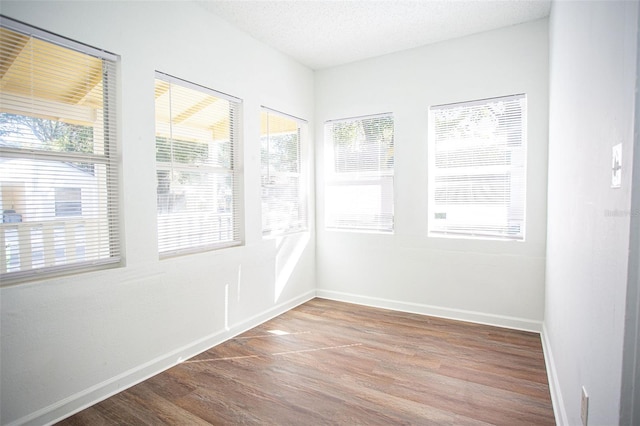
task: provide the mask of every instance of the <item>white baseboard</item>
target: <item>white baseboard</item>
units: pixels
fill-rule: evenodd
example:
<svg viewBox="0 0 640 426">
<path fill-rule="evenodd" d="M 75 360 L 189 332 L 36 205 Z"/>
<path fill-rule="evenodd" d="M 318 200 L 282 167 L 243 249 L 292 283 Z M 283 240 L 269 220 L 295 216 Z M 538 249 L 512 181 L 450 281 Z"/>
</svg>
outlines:
<svg viewBox="0 0 640 426">
<path fill-rule="evenodd" d="M 188 359 L 289 310 L 315 297 L 316 291 L 312 290 L 304 294 L 275 306 L 225 330 L 212 334 L 120 374 L 114 377 L 68 397 L 12 422 L 6 426 L 53 424 L 113 395 L 139 383 Z"/>
<path fill-rule="evenodd" d="M 53 424 L 113 395 L 141 382 L 260 324 L 316 297 L 375 307 L 452 319 L 534 332 L 543 331 L 542 322 L 519 318 L 468 311 L 359 295 L 347 293 L 316 289 L 266 310 L 232 326 L 229 330 L 224 330 L 205 337 L 132 369 L 14 421 L 6 426 Z M 566 414 L 562 410 L 563 406 L 549 345 L 543 332 L 542 339 L 551 393 L 557 424 L 562 426 L 567 425 Z"/>
<path fill-rule="evenodd" d="M 528 319 L 463 310 L 395 300 L 353 294 L 328 290 L 318 289 L 316 291 L 317 297 L 334 300 L 387 309 L 451 319 L 520 330 L 540 333 L 542 328 L 542 322 Z"/>
<path fill-rule="evenodd" d="M 556 423 L 557 426 L 568 426 L 569 424 L 568 419 L 563 400 L 553 356 L 545 324 L 543 323 L 541 335 L 541 338 L 547 373 L 550 392 Z"/>
<path fill-rule="evenodd" d="M 569 426 L 553 358 L 551 348 L 545 326 L 543 322 L 531 320 L 456 309 L 445 308 L 434 306 L 358 295 L 354 294 L 317 289 L 317 297 L 369 306 L 446 318 L 527 331 L 540 333 L 551 398 L 556 424 L 560 426 Z"/>
</svg>

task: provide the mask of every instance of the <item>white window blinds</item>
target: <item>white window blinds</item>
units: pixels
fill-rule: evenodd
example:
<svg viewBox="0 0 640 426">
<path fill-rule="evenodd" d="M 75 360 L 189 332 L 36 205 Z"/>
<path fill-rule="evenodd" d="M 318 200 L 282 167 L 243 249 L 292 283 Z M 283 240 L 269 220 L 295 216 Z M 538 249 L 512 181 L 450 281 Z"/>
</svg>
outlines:
<svg viewBox="0 0 640 426">
<path fill-rule="evenodd" d="M 327 156 L 326 154 L 325 223 L 327 228 L 388 232 L 392 232 L 394 225 L 394 122 L 392 114 L 377 115 L 327 122 L 325 126 Z"/>
<path fill-rule="evenodd" d="M 264 236 L 281 234 L 301 231 L 307 229 L 307 212 L 306 183 L 301 170 L 301 149 L 302 127 L 307 124 L 303 121 L 287 115 L 264 108 L 261 112 L 261 178 L 262 200 L 262 227 Z"/>
<path fill-rule="evenodd" d="M 526 158 L 526 96 L 521 94 L 511 96 L 432 107 L 430 111 L 429 226 L 430 234 L 475 237 L 484 237 L 524 241 L 525 233 Z"/>
<path fill-rule="evenodd" d="M 238 172 L 236 154 L 238 141 L 239 99 L 157 72 L 155 86 L 158 244 L 160 256 L 168 256 L 241 244 L 239 217 L 240 179 Z"/>
<path fill-rule="evenodd" d="M 116 56 L 73 42 L 2 17 L 0 32 L 0 75 L 2 79 L 2 90 L 0 94 L 0 199 L 2 211 L 0 234 L 0 281 L 4 283 L 62 273 L 77 272 L 120 261 L 120 216 L 118 208 L 118 172 L 116 138 Z"/>
</svg>

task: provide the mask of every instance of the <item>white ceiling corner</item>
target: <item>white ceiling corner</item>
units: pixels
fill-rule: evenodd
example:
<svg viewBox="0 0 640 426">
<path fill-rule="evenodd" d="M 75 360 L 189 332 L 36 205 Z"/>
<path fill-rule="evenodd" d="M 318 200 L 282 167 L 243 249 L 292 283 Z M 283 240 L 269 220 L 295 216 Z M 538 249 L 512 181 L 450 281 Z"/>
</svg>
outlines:
<svg viewBox="0 0 640 426">
<path fill-rule="evenodd" d="M 551 0 L 200 0 L 200 5 L 253 37 L 290 56 L 312 69 L 326 68 L 441 41 L 543 18 L 549 15 Z"/>
</svg>

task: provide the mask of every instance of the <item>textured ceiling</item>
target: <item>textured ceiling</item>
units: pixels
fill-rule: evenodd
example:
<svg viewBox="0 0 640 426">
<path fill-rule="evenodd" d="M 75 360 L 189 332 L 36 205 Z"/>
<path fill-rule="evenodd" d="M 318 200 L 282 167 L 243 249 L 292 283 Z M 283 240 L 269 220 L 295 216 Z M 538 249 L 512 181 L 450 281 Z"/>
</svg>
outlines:
<svg viewBox="0 0 640 426">
<path fill-rule="evenodd" d="M 314 0 L 203 0 L 198 2 L 201 6 L 261 41 L 287 54 L 313 69 L 320 69 L 420 46 L 427 44 L 542 18 L 548 16 L 551 0 Z"/>
</svg>

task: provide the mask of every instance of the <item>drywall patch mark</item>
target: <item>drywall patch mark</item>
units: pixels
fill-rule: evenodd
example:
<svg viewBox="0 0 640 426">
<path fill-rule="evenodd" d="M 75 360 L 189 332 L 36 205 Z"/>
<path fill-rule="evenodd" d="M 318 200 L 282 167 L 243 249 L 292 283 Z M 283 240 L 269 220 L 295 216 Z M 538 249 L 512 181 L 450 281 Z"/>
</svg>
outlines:
<svg viewBox="0 0 640 426">
<path fill-rule="evenodd" d="M 612 164 L 611 187 L 614 188 L 620 188 L 622 179 L 622 161 L 621 157 L 622 151 L 622 144 L 620 143 L 612 147 Z"/>
</svg>

